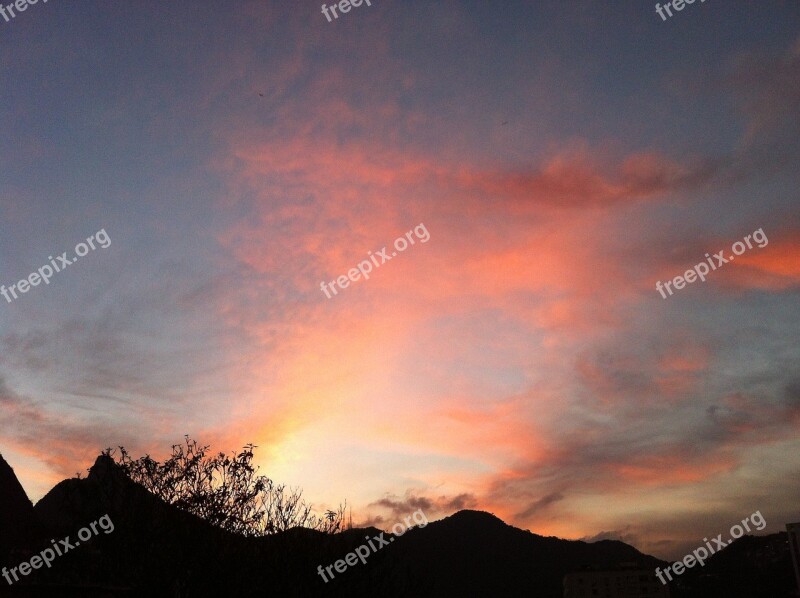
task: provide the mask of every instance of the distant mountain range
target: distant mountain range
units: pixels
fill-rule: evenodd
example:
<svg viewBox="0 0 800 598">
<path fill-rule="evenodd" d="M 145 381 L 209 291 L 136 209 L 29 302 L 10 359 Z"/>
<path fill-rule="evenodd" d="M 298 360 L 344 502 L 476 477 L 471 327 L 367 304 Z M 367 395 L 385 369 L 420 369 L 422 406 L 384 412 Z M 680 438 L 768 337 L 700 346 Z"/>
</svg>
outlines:
<svg viewBox="0 0 800 598">
<path fill-rule="evenodd" d="M 317 596 L 488 597 L 561 598 L 564 574 L 585 568 L 612 568 L 626 562 L 650 570 L 667 564 L 620 541 L 581 542 L 541 536 L 508 525 L 489 513 L 466 510 L 395 538 L 385 533 L 391 544 L 369 555 L 365 564 L 358 562 L 326 584 L 318 573 L 318 566 L 328 566 L 381 532 L 373 528 L 348 530 L 331 536 L 302 528 L 263 538 L 246 538 L 226 532 L 159 500 L 126 476 L 110 458 L 101 455 L 90 470 L 88 478 L 63 480 L 33 507 L 10 466 L 0 456 L 0 566 L 14 567 L 50 545 L 50 540 L 74 535 L 90 522 L 108 514 L 116 527 L 111 534 L 100 534 L 82 546 L 55 560 L 51 569 L 40 568 L 10 587 L 0 577 L 0 596 L 44 596 L 229 597 L 268 596 L 309 597 Z M 784 598 L 792 595 L 793 579 L 785 533 L 759 537 L 745 536 L 711 558 L 704 568 L 690 570 L 670 586 L 674 598 Z"/>
</svg>

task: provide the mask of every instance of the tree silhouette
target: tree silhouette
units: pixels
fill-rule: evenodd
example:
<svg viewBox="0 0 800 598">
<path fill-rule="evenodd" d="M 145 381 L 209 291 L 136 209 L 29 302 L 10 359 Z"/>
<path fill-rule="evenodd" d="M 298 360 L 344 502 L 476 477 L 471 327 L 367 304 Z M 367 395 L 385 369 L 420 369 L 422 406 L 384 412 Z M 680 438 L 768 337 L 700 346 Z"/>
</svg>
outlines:
<svg viewBox="0 0 800 598">
<path fill-rule="evenodd" d="M 266 476 L 258 475 L 258 469 L 253 463 L 255 444 L 246 444 L 240 452 L 227 455 L 221 452 L 214 455 L 208 453 L 209 448 L 186 436 L 183 444 L 172 445 L 172 455 L 162 463 L 155 460 L 149 454 L 134 460 L 123 446 L 119 447 L 120 455 L 115 457 L 113 449 L 107 449 L 104 453 L 113 459 L 131 479 L 164 501 L 197 516 L 222 529 L 246 536 L 263 536 L 301 527 L 331 534 L 344 530 L 346 504 L 340 504 L 336 511 L 328 510 L 320 516 L 302 497 L 302 490 L 275 483 Z"/>
</svg>

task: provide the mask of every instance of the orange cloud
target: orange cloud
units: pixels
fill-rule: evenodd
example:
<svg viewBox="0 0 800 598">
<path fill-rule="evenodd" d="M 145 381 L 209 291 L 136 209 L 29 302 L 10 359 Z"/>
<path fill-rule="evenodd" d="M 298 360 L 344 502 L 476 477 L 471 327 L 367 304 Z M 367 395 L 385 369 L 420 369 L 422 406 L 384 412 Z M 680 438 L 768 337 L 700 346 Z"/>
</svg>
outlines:
<svg viewBox="0 0 800 598">
<path fill-rule="evenodd" d="M 652 455 L 647 457 L 637 458 L 632 458 L 631 462 L 617 465 L 613 467 L 610 473 L 623 483 L 631 483 L 646 486 L 661 487 L 676 484 L 686 484 L 706 480 L 713 476 L 731 471 L 740 461 L 730 455 L 718 456 L 714 458 L 704 457 L 700 463 L 690 459 L 685 455 Z"/>
<path fill-rule="evenodd" d="M 708 181 L 711 175 L 700 165 L 681 165 L 665 157 L 652 152 L 633 153 L 617 163 L 609 159 L 599 160 L 587 146 L 579 146 L 551 157 L 539 167 L 526 172 L 463 172 L 457 180 L 464 188 L 492 199 L 509 200 L 514 209 L 523 210 L 544 205 L 561 208 L 590 207 L 607 207 L 622 203 L 662 197 L 669 193 L 696 187 Z"/>
<path fill-rule="evenodd" d="M 728 284 L 738 287 L 760 289 L 770 291 L 781 291 L 793 288 L 800 284 L 800 231 L 792 230 L 775 235 L 767 231 L 771 238 L 769 244 L 763 248 L 755 247 L 736 257 L 735 263 L 727 279 Z"/>
</svg>

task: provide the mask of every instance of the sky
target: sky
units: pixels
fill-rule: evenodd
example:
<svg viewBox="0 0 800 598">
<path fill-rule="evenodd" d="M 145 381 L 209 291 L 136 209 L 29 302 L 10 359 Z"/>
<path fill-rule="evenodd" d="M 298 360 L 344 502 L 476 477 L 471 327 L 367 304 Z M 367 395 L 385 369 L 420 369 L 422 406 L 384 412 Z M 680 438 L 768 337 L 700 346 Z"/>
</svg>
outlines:
<svg viewBox="0 0 800 598">
<path fill-rule="evenodd" d="M 388 527 L 420 507 L 432 521 L 464 508 L 482 509 L 531 532 L 574 539 L 619 538 L 654 556 L 673 559 L 760 510 L 771 533 L 800 518 L 800 170 L 800 5 L 794 0 L 696 2 L 663 21 L 650 2 L 535 1 L 474 2 L 374 0 L 328 21 L 315 2 L 58 2 L 36 3 L 0 26 L 0 285 L 38 282 L 9 302 L 0 296 L 0 449 L 34 502 L 60 480 L 86 470 L 103 448 L 124 445 L 132 454 L 162 457 L 186 434 L 227 453 L 253 442 L 262 474 L 297 487 L 320 509 L 348 500 L 355 522 Z M 28 276 L 76 251 L 86 254 L 45 282 Z M 703 280 L 656 289 L 702 263 L 715 264 Z M 374 257 L 370 279 L 346 280 L 349 271 Z M 416 242 L 395 252 L 399 236 Z M 95 250 L 78 245 L 94 235 Z"/>
</svg>

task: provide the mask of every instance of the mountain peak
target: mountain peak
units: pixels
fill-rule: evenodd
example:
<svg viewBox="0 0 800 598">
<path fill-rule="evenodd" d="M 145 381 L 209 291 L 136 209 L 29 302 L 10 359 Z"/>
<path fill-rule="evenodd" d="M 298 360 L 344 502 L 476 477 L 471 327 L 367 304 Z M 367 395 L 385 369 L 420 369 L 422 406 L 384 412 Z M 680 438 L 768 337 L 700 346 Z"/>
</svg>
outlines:
<svg viewBox="0 0 800 598">
<path fill-rule="evenodd" d="M 0 507 L 4 510 L 11 508 L 19 508 L 22 504 L 32 508 L 32 505 L 18 479 L 14 471 L 0 453 Z"/>
<path fill-rule="evenodd" d="M 465 509 L 455 513 L 449 517 L 445 518 L 455 523 L 477 525 L 490 525 L 507 527 L 507 524 L 493 514 L 484 511 Z"/>
<path fill-rule="evenodd" d="M 89 478 L 95 477 L 100 478 L 105 478 L 106 476 L 115 472 L 120 472 L 121 470 L 120 466 L 114 462 L 113 458 L 104 453 L 97 457 L 94 464 L 89 470 Z"/>
<path fill-rule="evenodd" d="M 33 506 L 12 468 L 0 454 L 0 527 L 3 531 L 0 541 L 0 549 L 15 545 L 27 543 L 33 536 L 37 528 Z"/>
</svg>

